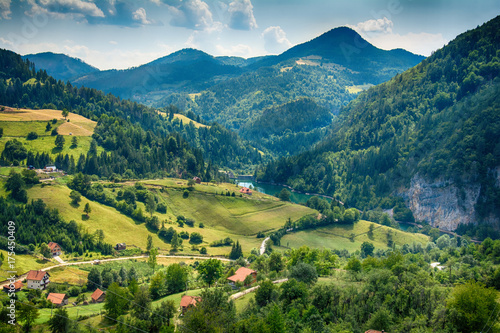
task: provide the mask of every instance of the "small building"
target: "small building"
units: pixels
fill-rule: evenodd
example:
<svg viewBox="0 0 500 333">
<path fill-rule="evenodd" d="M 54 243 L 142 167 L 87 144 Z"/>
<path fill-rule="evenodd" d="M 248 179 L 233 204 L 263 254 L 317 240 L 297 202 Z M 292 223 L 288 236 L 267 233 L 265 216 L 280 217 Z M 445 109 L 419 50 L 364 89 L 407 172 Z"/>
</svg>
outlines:
<svg viewBox="0 0 500 333">
<path fill-rule="evenodd" d="M 251 284 L 256 282 L 257 272 L 254 270 L 244 267 L 240 267 L 235 273 L 233 276 L 227 278 L 227 279 L 231 285 L 235 285 L 237 281 L 238 282 L 244 283 L 245 280 L 247 276 L 251 275 L 252 276 L 252 280 Z"/>
<path fill-rule="evenodd" d="M 68 304 L 68 297 L 66 294 L 56 293 L 49 293 L 47 297 L 47 301 L 48 300 L 58 307 L 63 306 Z"/>
<path fill-rule="evenodd" d="M 48 165 L 50 166 L 46 166 L 44 169 L 45 172 L 57 172 L 57 169 L 55 165 Z"/>
<path fill-rule="evenodd" d="M 383 330 L 381 331 L 369 329 L 370 330 L 365 331 L 365 333 L 387 333 Z"/>
<path fill-rule="evenodd" d="M 94 292 L 91 296 L 91 302 L 94 303 L 102 303 L 105 299 L 105 292 L 99 289 L 99 288 L 94 291 Z"/>
<path fill-rule="evenodd" d="M 19 291 L 22 289 L 23 285 L 24 284 L 20 281 L 17 281 L 12 284 L 13 288 L 12 290 L 11 288 L 11 284 L 4 285 L 3 287 L 3 291 L 7 293 L 14 292 L 14 293 Z"/>
<path fill-rule="evenodd" d="M 62 251 L 61 247 L 58 244 L 54 242 L 49 242 L 48 245 L 51 251 L 53 256 L 57 256 L 61 255 Z"/>
<path fill-rule="evenodd" d="M 184 314 L 189 309 L 196 306 L 197 303 L 201 301 L 201 297 L 185 295 L 183 295 L 180 304 L 181 309 L 181 313 Z"/>
<path fill-rule="evenodd" d="M 117 245 L 116 243 L 115 250 L 119 251 L 121 250 L 125 250 L 126 248 L 126 243 L 118 243 Z"/>
<path fill-rule="evenodd" d="M 194 177 L 193 180 L 194 181 L 198 184 L 201 184 L 202 181 L 200 177 Z"/>
<path fill-rule="evenodd" d="M 239 192 L 243 194 L 252 195 L 252 190 L 246 187 L 242 187 Z"/>
<path fill-rule="evenodd" d="M 38 270 L 30 270 L 27 275 L 26 282 L 27 280 L 27 288 L 30 289 L 37 289 L 44 290 L 48 286 L 50 282 L 49 278 L 50 274 L 44 271 Z"/>
</svg>

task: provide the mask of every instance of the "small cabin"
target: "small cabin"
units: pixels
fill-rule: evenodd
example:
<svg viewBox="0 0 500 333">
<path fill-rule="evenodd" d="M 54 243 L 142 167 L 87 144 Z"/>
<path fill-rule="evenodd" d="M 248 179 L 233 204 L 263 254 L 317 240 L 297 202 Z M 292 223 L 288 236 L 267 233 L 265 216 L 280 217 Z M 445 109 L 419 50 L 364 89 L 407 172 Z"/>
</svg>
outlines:
<svg viewBox="0 0 500 333">
<path fill-rule="evenodd" d="M 252 195 L 252 190 L 246 187 L 242 187 L 239 192 L 243 194 Z"/>
<path fill-rule="evenodd" d="M 53 256 L 57 256 L 61 255 L 62 251 L 61 247 L 56 243 L 54 242 L 50 242 L 49 241 L 48 246 L 50 249 Z"/>
<path fill-rule="evenodd" d="M 55 165 L 48 165 L 50 166 L 46 166 L 44 169 L 45 172 L 57 172 L 57 169 Z"/>
<path fill-rule="evenodd" d="M 21 291 L 23 284 L 21 281 L 17 281 L 12 284 L 8 284 L 3 286 L 3 291 L 7 293 L 16 292 Z"/>
<path fill-rule="evenodd" d="M 231 285 L 235 285 L 237 281 L 238 282 L 244 283 L 244 282 L 248 275 L 252 276 L 252 282 L 249 284 L 255 283 L 257 280 L 257 272 L 254 270 L 244 267 L 240 267 L 235 273 L 233 276 L 227 278 L 227 279 Z"/>
<path fill-rule="evenodd" d="M 194 176 L 193 181 L 195 181 L 196 184 L 201 184 L 201 180 L 202 181 L 200 177 L 195 177 Z"/>
<path fill-rule="evenodd" d="M 68 304 L 68 297 L 66 294 L 56 293 L 49 293 L 47 297 L 47 301 L 48 300 L 58 307 L 63 306 Z"/>
<path fill-rule="evenodd" d="M 126 248 L 126 243 L 118 243 L 117 245 L 116 243 L 115 250 L 119 251 L 121 250 L 125 250 Z"/>
<path fill-rule="evenodd" d="M 94 303 L 102 303 L 105 299 L 105 292 L 97 288 L 91 296 L 91 302 Z"/>
<path fill-rule="evenodd" d="M 201 301 L 201 298 L 196 296 L 183 295 L 180 304 L 181 309 L 181 313 L 184 314 L 189 309 L 196 306 L 197 303 Z"/>
</svg>

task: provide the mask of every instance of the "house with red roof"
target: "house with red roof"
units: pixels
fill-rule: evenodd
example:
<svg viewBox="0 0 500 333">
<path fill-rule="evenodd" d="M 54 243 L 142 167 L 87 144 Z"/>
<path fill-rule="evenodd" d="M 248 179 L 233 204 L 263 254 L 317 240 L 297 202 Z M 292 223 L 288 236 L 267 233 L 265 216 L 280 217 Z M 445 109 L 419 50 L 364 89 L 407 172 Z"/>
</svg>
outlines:
<svg viewBox="0 0 500 333">
<path fill-rule="evenodd" d="M 195 296 L 183 295 L 180 304 L 182 314 L 183 314 L 189 309 L 196 306 L 197 303 L 201 301 L 201 297 Z"/>
<path fill-rule="evenodd" d="M 63 306 L 68 304 L 68 297 L 66 294 L 58 293 L 49 293 L 47 297 L 47 299 L 55 305 L 59 307 L 59 306 Z"/>
<path fill-rule="evenodd" d="M 97 288 L 91 296 L 91 302 L 94 303 L 100 303 L 104 301 L 105 299 L 105 292 Z"/>
<path fill-rule="evenodd" d="M 62 251 L 61 247 L 56 243 L 54 242 L 50 242 L 49 241 L 48 246 L 50 249 L 53 256 L 57 256 L 61 255 Z"/>
<path fill-rule="evenodd" d="M 242 187 L 239 192 L 243 194 L 252 195 L 252 190 L 246 187 Z"/>
<path fill-rule="evenodd" d="M 43 290 L 47 287 L 50 282 L 49 278 L 50 274 L 44 271 L 38 270 L 30 270 L 27 275 L 26 282 L 27 280 L 27 288 L 30 289 L 38 289 Z"/>
<path fill-rule="evenodd" d="M 21 281 L 17 281 L 12 284 L 8 284 L 3 286 L 3 291 L 7 293 L 12 292 L 17 292 L 21 290 L 23 286 L 23 284 Z M 12 290 L 11 288 L 12 286 Z"/>
<path fill-rule="evenodd" d="M 252 280 L 251 284 L 255 283 L 257 279 L 257 272 L 254 270 L 244 267 L 240 267 L 235 273 L 233 276 L 227 278 L 227 279 L 231 285 L 235 285 L 237 281 L 238 282 L 244 283 L 244 282 L 248 275 L 252 276 Z"/>
</svg>

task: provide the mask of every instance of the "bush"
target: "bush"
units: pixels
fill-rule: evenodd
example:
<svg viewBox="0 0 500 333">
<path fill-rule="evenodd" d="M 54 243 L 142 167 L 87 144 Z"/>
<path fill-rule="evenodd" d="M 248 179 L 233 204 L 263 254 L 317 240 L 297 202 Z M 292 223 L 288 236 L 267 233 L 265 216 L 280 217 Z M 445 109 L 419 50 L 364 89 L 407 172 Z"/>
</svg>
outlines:
<svg viewBox="0 0 500 333">
<path fill-rule="evenodd" d="M 183 194 L 183 198 L 188 198 L 189 196 L 189 191 L 188 190 L 184 190 Z"/>
<path fill-rule="evenodd" d="M 199 244 L 203 242 L 203 237 L 200 233 L 195 232 L 191 233 L 190 242 L 190 243 L 195 244 Z"/>
<path fill-rule="evenodd" d="M 194 227 L 194 225 L 195 221 L 192 219 L 187 218 L 185 221 L 186 225 L 191 226 L 189 227 Z"/>
<path fill-rule="evenodd" d="M 29 132 L 27 136 L 27 140 L 34 140 L 38 138 L 38 134 L 35 132 Z"/>
<path fill-rule="evenodd" d="M 166 214 L 167 212 L 167 207 L 165 203 L 159 203 L 157 206 L 157 211 L 160 213 Z"/>
<path fill-rule="evenodd" d="M 199 224 L 199 228 L 204 228 L 204 225 L 201 221 Z"/>
<path fill-rule="evenodd" d="M 179 233 L 179 236 L 183 239 L 189 239 L 189 233 L 187 231 L 183 231 Z"/>
<path fill-rule="evenodd" d="M 207 250 L 206 247 L 201 247 L 200 252 L 200 254 L 207 254 Z"/>
</svg>

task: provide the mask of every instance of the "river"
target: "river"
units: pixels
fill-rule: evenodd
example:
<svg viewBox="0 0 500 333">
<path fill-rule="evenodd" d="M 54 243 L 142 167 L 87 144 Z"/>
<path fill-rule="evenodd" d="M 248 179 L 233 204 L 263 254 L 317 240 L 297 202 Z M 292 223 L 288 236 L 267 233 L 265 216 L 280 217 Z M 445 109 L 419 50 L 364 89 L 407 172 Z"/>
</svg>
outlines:
<svg viewBox="0 0 500 333">
<path fill-rule="evenodd" d="M 294 203 L 304 203 L 315 194 L 306 194 L 292 191 L 287 186 L 259 183 L 254 181 L 242 180 L 237 180 L 238 186 L 245 187 L 251 187 L 255 190 L 262 193 L 274 196 L 278 193 L 284 188 L 290 191 L 291 193 L 290 201 Z"/>
</svg>

